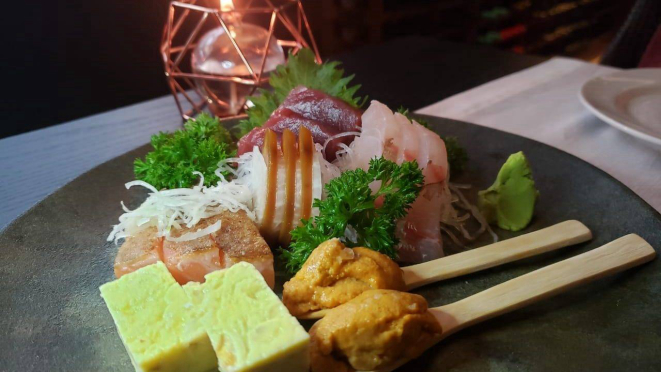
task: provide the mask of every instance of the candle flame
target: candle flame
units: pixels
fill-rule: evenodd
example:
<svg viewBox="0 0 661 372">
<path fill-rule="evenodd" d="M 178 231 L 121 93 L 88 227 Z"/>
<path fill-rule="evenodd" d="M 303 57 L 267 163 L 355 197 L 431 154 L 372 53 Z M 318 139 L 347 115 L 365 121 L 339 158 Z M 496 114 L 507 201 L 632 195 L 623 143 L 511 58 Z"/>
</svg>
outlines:
<svg viewBox="0 0 661 372">
<path fill-rule="evenodd" d="M 232 0 L 220 0 L 220 10 L 224 12 L 228 12 L 234 10 L 234 5 Z"/>
</svg>

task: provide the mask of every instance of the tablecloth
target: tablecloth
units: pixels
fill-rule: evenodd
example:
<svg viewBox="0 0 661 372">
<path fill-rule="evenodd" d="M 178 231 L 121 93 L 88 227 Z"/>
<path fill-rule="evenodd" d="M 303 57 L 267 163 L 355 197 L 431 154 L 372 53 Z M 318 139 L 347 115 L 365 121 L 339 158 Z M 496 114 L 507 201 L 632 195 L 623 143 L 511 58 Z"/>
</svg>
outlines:
<svg viewBox="0 0 661 372">
<path fill-rule="evenodd" d="M 617 69 L 566 58 L 554 58 L 541 64 L 490 82 L 418 110 L 417 113 L 460 120 L 520 135 L 560 149 L 584 160 L 606 172 L 630 188 L 661 213 L 661 148 L 633 137 L 612 127 L 591 114 L 580 102 L 578 97 L 582 84 L 595 76 L 617 72 Z"/>
</svg>

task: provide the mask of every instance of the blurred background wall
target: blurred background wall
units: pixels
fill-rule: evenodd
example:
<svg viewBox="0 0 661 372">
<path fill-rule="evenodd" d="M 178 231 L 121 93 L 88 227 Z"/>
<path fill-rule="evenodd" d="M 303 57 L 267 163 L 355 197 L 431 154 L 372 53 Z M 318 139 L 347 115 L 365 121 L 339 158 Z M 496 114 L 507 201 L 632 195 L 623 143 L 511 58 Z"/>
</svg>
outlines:
<svg viewBox="0 0 661 372">
<path fill-rule="evenodd" d="M 1 138 L 124 106 L 167 94 L 158 47 L 168 7 L 168 0 L 60 1 L 14 2 L 4 5 L 1 42 L 4 47 L 0 64 L 3 80 Z M 420 35 L 452 41 L 479 44 L 520 53 L 544 55 L 564 55 L 597 62 L 629 12 L 634 0 L 303 0 L 323 57 L 328 58 L 364 45 L 378 43 L 403 36 Z"/>
<path fill-rule="evenodd" d="M 407 35 L 428 35 L 448 40 L 483 44 L 520 53 L 548 55 L 567 55 L 587 59 L 595 59 L 624 18 L 632 4 L 631 0 L 408 0 L 316 0 L 322 5 L 309 8 L 315 8 L 314 25 L 324 51 L 331 54 L 348 48 Z"/>
</svg>

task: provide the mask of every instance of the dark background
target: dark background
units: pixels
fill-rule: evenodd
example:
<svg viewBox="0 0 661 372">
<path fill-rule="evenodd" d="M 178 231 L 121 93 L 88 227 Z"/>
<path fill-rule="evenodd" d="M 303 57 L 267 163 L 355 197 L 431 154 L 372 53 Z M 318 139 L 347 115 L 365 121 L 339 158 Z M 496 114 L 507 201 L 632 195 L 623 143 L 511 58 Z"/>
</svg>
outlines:
<svg viewBox="0 0 661 372">
<path fill-rule="evenodd" d="M 169 2 L 165 0 L 130 0 L 96 1 L 92 0 L 40 1 L 14 2 L 3 5 L 2 40 L 3 50 L 0 65 L 3 81 L 1 138 L 41 128 L 168 94 L 158 48 Z M 484 44 L 505 50 L 538 55 L 568 55 L 590 60 L 598 56 L 625 16 L 632 2 L 627 0 L 361 0 L 303 0 L 323 58 L 346 56 L 348 52 L 367 45 L 412 35 L 423 35 L 439 39 L 474 44 Z"/>
<path fill-rule="evenodd" d="M 9 46 L 3 51 L 2 68 L 5 84 L 2 103 L 3 116 L 0 137 L 36 129 L 119 107 L 167 94 L 162 64 L 157 50 L 169 2 L 162 0 L 115 0 L 111 1 L 81 0 L 62 1 L 38 1 L 12 5 L 12 9 L 3 16 L 6 20 L 2 44 Z"/>
</svg>

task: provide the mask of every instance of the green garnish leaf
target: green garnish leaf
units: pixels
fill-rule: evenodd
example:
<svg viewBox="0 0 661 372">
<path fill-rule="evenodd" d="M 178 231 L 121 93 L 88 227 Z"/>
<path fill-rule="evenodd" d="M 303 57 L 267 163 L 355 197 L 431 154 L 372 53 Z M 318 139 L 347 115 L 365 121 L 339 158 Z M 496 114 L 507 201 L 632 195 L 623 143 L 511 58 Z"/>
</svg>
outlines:
<svg viewBox="0 0 661 372">
<path fill-rule="evenodd" d="M 246 111 L 248 118 L 241 121 L 236 127 L 238 137 L 242 137 L 254 128 L 261 127 L 271 114 L 284 100 L 292 89 L 301 85 L 320 91 L 340 99 L 355 107 L 361 107 L 368 98 L 355 96 L 361 85 L 348 86 L 355 75 L 344 76 L 344 70 L 339 68 L 340 62 L 332 61 L 317 65 L 314 53 L 308 49 L 302 49 L 295 55 L 290 54 L 286 64 L 278 66 L 275 71 L 271 73 L 269 82 L 274 91 L 259 89 L 259 94 L 248 98 L 253 105 Z"/>
<path fill-rule="evenodd" d="M 425 119 L 418 117 L 413 117 L 413 116 L 409 109 L 402 106 L 400 106 L 397 110 L 396 112 L 401 114 L 405 116 L 410 121 L 414 120 L 418 123 L 426 128 L 430 128 L 428 123 Z"/>
<path fill-rule="evenodd" d="M 458 141 L 457 137 L 451 136 L 441 136 L 441 137 L 445 143 L 450 171 L 450 174 L 458 173 L 464 170 L 466 165 L 468 161 L 468 156 L 466 151 L 464 147 Z"/>
<path fill-rule="evenodd" d="M 478 205 L 482 213 L 489 223 L 495 223 L 502 229 L 514 231 L 518 231 L 526 227 L 532 219 L 534 208 L 539 193 L 535 186 L 528 160 L 521 151 L 510 156 L 501 168 L 493 185 L 489 189 L 478 192 Z"/>
<path fill-rule="evenodd" d="M 325 185 L 327 196 L 324 200 L 314 199 L 313 207 L 319 208 L 319 215 L 306 220 L 291 232 L 292 242 L 289 249 L 283 249 L 283 256 L 286 262 L 287 269 L 293 273 L 299 270 L 316 247 L 325 241 L 334 238 L 339 238 L 349 247 L 363 246 L 387 255 L 393 259 L 397 257 L 396 246 L 398 242 L 395 236 L 396 221 L 406 215 L 407 211 L 415 200 L 423 186 L 424 178 L 416 162 L 404 162 L 401 166 L 383 158 L 371 159 L 368 171 L 360 169 L 345 172 Z M 368 186 L 375 181 L 381 181 L 380 187 L 375 193 Z M 377 199 L 383 201 L 380 207 L 376 207 Z"/>
<path fill-rule="evenodd" d="M 152 136 L 151 141 L 154 150 L 148 153 L 144 159 L 135 159 L 134 164 L 134 172 L 137 179 L 145 181 L 158 189 L 187 188 L 197 184 L 199 180 L 197 175 L 193 174 L 194 170 L 204 175 L 204 185 L 209 186 L 216 184 L 220 178 L 214 173 L 220 161 L 235 155 L 235 145 L 228 130 L 221 126 L 217 118 L 213 118 L 206 114 L 200 114 L 195 121 L 190 120 L 185 123 L 183 130 L 178 130 L 173 133 L 160 133 Z"/>
<path fill-rule="evenodd" d="M 440 136 L 445 143 L 446 147 L 449 167 L 451 175 L 463 171 L 468 160 L 468 156 L 466 150 L 459 144 L 457 137 L 451 136 Z M 419 117 L 413 117 L 409 110 L 401 105 L 397 112 L 405 116 L 410 120 L 414 120 L 425 127 L 429 128 L 428 122 L 424 119 Z"/>
</svg>

